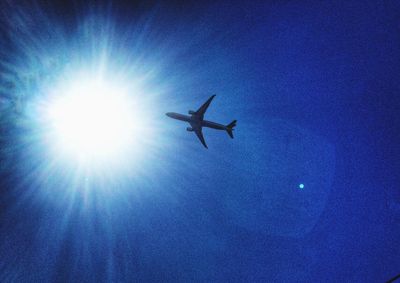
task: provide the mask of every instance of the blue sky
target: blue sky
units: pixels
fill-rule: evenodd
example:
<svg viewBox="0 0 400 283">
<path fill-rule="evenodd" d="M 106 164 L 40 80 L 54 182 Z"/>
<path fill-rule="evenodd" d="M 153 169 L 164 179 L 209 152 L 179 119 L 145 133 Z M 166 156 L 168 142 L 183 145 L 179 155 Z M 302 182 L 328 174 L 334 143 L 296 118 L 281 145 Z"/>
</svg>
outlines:
<svg viewBox="0 0 400 283">
<path fill-rule="evenodd" d="M 383 282 L 399 273 L 400 199 L 398 170 L 399 74 L 399 26 L 400 6 L 394 1 L 257 1 L 250 3 L 232 1 L 202 2 L 115 2 L 110 4 L 55 1 L 52 5 L 43 1 L 34 2 L 1 3 L 1 32 L 3 36 L 1 56 L 1 164 L 0 254 L 5 260 L 0 265 L 0 281 L 55 282 L 99 281 L 146 282 Z M 107 80 L 122 79 L 138 102 L 153 135 L 142 137 L 140 152 L 127 156 L 121 166 L 111 161 L 100 168 L 80 168 L 79 164 L 61 159 L 49 152 L 49 145 L 41 140 L 46 129 L 40 126 L 40 106 L 63 75 L 96 71 L 102 58 L 106 58 Z M 204 149 L 193 134 L 186 131 L 187 126 L 165 117 L 166 111 L 183 113 L 196 109 L 213 93 L 217 95 L 206 114 L 207 119 L 226 124 L 237 118 L 238 122 L 233 141 L 224 133 L 204 129 L 209 149 Z"/>
</svg>

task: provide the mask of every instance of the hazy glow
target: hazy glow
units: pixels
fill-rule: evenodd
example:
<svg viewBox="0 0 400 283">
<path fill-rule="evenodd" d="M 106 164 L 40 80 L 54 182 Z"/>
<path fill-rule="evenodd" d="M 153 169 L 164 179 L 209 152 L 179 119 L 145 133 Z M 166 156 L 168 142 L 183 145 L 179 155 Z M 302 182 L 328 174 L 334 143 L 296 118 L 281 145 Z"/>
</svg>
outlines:
<svg viewBox="0 0 400 283">
<path fill-rule="evenodd" d="M 182 158 L 190 153 L 183 153 L 176 131 L 171 131 L 168 127 L 177 127 L 163 114 L 174 109 L 186 109 L 177 105 L 176 93 L 183 89 L 190 95 L 190 76 L 185 76 L 171 64 L 177 57 L 171 57 L 171 46 L 153 40 L 149 21 L 147 17 L 129 24 L 118 25 L 119 19 L 107 11 L 100 15 L 83 12 L 75 21 L 71 20 L 65 28 L 53 20 L 59 17 L 47 17 L 37 4 L 37 9 L 21 9 L 22 5 L 13 5 L 6 1 L 2 6 L 8 6 L 7 12 L 3 12 L 2 24 L 8 23 L 4 29 L 12 43 L 13 52 L 2 52 L 2 78 L 10 84 L 0 91 L 10 96 L 6 114 L 4 110 L 2 116 L 10 130 L 9 137 L 2 137 L 1 166 L 5 170 L 12 194 L 16 196 L 14 206 L 10 203 L 10 216 L 22 206 L 28 215 L 31 208 L 35 222 L 32 243 L 35 251 L 27 250 L 26 255 L 36 254 L 38 269 L 52 270 L 58 256 L 69 258 L 71 251 L 73 266 L 93 266 L 97 259 L 105 254 L 105 272 L 109 281 L 117 281 L 124 277 L 124 271 L 117 269 L 116 247 L 122 244 L 124 251 L 118 252 L 122 261 L 131 267 L 138 262 L 129 261 L 130 255 L 135 253 L 128 233 L 143 229 L 141 218 L 145 218 L 146 204 L 153 208 L 175 198 L 176 186 L 164 187 L 164 183 L 181 179 L 181 170 L 175 170 L 176 163 L 194 173 L 193 162 L 183 163 Z M 10 265 L 2 266 L 2 274 L 10 274 L 9 282 L 21 277 L 16 272 L 25 261 L 24 257 L 15 257 L 13 252 Z M 39 272 L 38 280 L 47 281 L 54 279 Z M 88 274 L 98 274 L 95 270 L 88 268 Z M 68 242 L 67 255 L 62 251 Z M 180 134 L 186 138 L 184 127 Z M 72 270 L 69 278 L 75 278 Z M 1 99 L 0 108 L 5 108 Z M 122 272 L 122 277 L 113 277 Z M 21 254 L 17 248 L 16 255 Z"/>
<path fill-rule="evenodd" d="M 139 135 L 140 126 L 137 125 L 141 122 L 139 116 L 135 120 L 133 105 L 124 91 L 116 86 L 111 85 L 106 82 L 100 81 L 94 81 L 84 82 L 78 81 L 65 90 L 64 93 L 49 104 L 48 113 L 52 128 L 55 141 L 61 150 L 65 150 L 81 159 L 87 159 L 110 158 L 122 153 L 130 146 L 134 146 L 135 135 Z"/>
<path fill-rule="evenodd" d="M 77 176 L 93 176 L 94 172 L 103 178 L 113 179 L 116 173 L 136 172 L 145 166 L 146 162 L 154 152 L 156 148 L 154 134 L 158 126 L 154 113 L 159 113 L 158 107 L 154 97 L 155 91 L 142 80 L 139 73 L 127 72 L 126 66 L 112 63 L 109 57 L 103 56 L 99 58 L 94 58 L 90 60 L 73 60 L 48 81 L 41 83 L 38 91 L 41 95 L 31 101 L 32 106 L 29 111 L 32 118 L 31 128 L 37 128 L 38 136 L 38 142 L 35 146 L 37 153 L 47 157 L 52 167 L 63 169 L 66 173 L 70 170 Z"/>
<path fill-rule="evenodd" d="M 302 189 L 304 188 L 304 184 L 299 184 L 299 188 Z"/>
</svg>

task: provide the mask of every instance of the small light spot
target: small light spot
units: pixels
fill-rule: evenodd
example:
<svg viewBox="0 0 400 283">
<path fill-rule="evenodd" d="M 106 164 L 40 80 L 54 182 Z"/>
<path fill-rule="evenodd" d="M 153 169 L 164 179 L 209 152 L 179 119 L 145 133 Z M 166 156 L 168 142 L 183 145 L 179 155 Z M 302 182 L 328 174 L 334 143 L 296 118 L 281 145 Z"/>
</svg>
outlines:
<svg viewBox="0 0 400 283">
<path fill-rule="evenodd" d="M 302 189 L 304 188 L 304 184 L 300 183 L 302 184 L 299 184 L 299 188 Z"/>
</svg>

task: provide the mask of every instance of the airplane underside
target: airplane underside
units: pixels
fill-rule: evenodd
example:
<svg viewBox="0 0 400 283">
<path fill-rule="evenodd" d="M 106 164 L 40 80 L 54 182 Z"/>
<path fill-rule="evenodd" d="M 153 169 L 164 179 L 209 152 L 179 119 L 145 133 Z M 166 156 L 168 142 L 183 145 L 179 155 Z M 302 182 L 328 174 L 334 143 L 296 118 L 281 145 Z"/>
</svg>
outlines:
<svg viewBox="0 0 400 283">
<path fill-rule="evenodd" d="M 194 132 L 201 142 L 205 148 L 208 148 L 203 135 L 202 130 L 203 127 L 206 127 L 219 130 L 225 130 L 232 139 L 233 137 L 233 131 L 237 121 L 235 120 L 230 123 L 231 124 L 225 125 L 221 124 L 210 121 L 204 120 L 204 115 L 207 109 L 215 95 L 213 95 L 196 111 L 191 110 L 188 112 L 191 116 L 170 112 L 165 114 L 169 117 L 178 120 L 187 122 L 192 126 L 187 128 L 187 132 L 188 131 Z"/>
</svg>

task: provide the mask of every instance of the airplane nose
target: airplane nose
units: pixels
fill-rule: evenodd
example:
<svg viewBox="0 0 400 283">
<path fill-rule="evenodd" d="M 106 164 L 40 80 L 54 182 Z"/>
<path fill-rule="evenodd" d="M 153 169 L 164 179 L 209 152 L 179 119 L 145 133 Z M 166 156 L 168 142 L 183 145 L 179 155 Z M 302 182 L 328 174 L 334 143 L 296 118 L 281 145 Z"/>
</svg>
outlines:
<svg viewBox="0 0 400 283">
<path fill-rule="evenodd" d="M 165 116 L 171 117 L 171 115 L 172 117 L 171 112 L 169 112 L 165 114 L 167 115 Z"/>
</svg>

